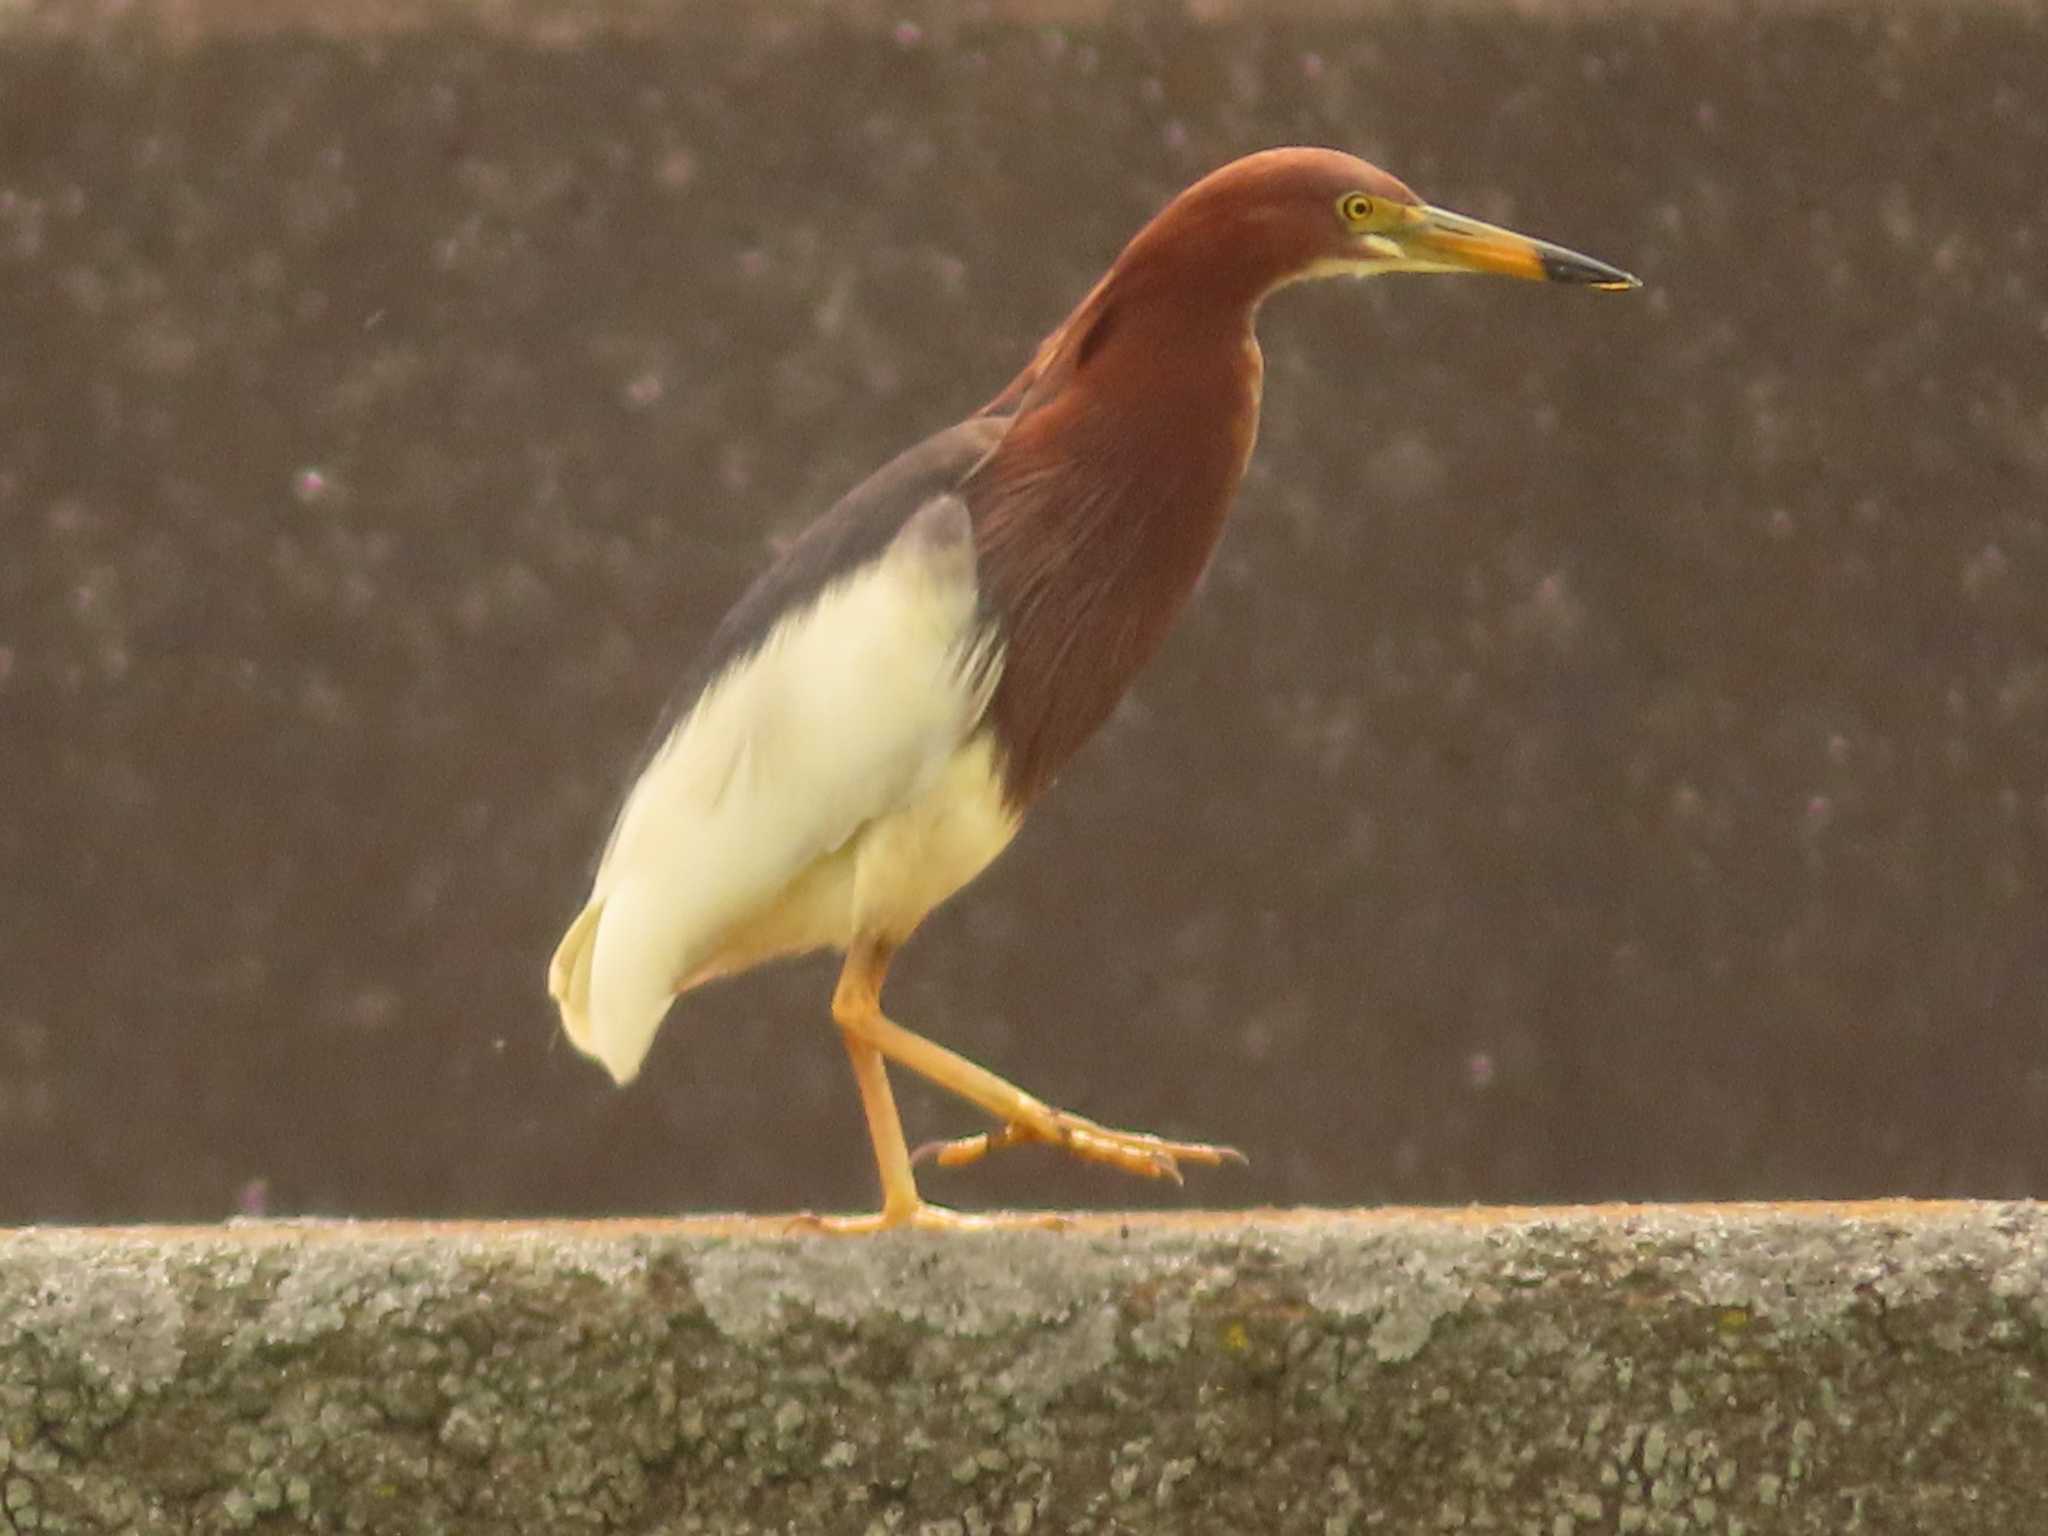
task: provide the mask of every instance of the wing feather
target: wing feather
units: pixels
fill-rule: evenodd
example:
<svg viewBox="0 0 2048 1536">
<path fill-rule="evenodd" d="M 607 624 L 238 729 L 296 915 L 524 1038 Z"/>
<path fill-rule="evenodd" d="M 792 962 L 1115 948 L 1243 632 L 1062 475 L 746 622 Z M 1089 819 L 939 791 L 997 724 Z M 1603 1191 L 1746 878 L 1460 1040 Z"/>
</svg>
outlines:
<svg viewBox="0 0 2048 1536">
<path fill-rule="evenodd" d="M 727 662 L 656 752 L 626 800 L 595 879 L 589 903 L 567 933 L 550 969 L 550 984 L 571 1040 L 623 1082 L 634 1076 L 679 985 L 714 955 L 720 936 L 764 910 L 814 863 L 838 850 L 867 823 L 909 804 L 931 786 L 986 712 L 1000 663 L 978 594 L 971 521 L 965 503 L 949 493 L 926 500 L 876 558 L 822 585 L 808 602 L 782 614 L 752 650 Z M 813 943 L 844 942 L 843 932 L 815 934 Z"/>
</svg>

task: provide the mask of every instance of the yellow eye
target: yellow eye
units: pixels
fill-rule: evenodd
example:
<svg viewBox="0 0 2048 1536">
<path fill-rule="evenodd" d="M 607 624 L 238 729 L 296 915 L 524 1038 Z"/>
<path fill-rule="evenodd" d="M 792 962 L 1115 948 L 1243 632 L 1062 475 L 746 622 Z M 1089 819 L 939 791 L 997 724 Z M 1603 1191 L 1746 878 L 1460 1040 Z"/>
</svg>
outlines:
<svg viewBox="0 0 2048 1536">
<path fill-rule="evenodd" d="M 1374 203 L 1370 197 L 1360 192 L 1350 192 L 1341 197 L 1338 202 L 1339 215 L 1348 223 L 1355 226 L 1367 223 L 1373 215 Z"/>
</svg>

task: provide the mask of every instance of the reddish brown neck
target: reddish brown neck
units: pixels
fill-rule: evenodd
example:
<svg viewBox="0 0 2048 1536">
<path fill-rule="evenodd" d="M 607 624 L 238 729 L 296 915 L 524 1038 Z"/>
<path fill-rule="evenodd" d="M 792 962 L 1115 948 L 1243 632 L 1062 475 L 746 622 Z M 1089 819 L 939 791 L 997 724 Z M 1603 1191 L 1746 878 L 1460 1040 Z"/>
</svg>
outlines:
<svg viewBox="0 0 2048 1536">
<path fill-rule="evenodd" d="M 1104 285 L 998 403 L 1021 414 L 967 491 L 976 510 L 982 584 L 1004 627 L 1004 671 L 993 706 L 993 723 L 1005 755 L 1007 790 L 1014 805 L 1028 805 L 1107 717 L 1139 668 L 1155 653 L 1201 575 L 1219 536 L 1257 431 L 1258 363 L 1250 329 L 1251 303 L 1194 310 L 1122 296 Z"/>
</svg>

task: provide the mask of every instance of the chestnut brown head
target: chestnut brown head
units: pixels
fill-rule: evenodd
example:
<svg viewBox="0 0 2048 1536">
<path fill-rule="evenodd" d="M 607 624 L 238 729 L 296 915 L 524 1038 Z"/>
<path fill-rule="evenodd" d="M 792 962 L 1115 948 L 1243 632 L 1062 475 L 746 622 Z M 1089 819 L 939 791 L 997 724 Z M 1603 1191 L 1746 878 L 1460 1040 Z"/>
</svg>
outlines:
<svg viewBox="0 0 2048 1536">
<path fill-rule="evenodd" d="M 1217 303 L 1255 303 L 1275 288 L 1297 281 L 1330 276 L 1367 276 L 1390 272 L 1474 272 L 1619 290 L 1640 286 L 1633 276 L 1590 257 L 1424 203 L 1404 182 L 1358 157 L 1325 148 L 1285 148 L 1244 156 L 1193 184 L 1164 208 L 1128 245 L 1105 280 L 1127 290 L 1159 281 L 1176 289 L 1184 305 L 1191 293 L 1209 292 Z"/>
</svg>

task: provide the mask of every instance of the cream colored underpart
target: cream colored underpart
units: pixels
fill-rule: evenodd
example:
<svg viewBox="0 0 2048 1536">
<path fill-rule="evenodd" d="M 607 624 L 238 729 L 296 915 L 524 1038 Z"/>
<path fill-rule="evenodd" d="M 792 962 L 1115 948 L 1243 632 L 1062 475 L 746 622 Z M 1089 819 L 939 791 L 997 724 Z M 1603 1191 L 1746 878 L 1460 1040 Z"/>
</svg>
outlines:
<svg viewBox="0 0 2048 1536">
<path fill-rule="evenodd" d="M 1005 849 L 1019 825 L 1005 798 L 993 739 L 983 733 L 956 750 L 931 790 L 898 812 L 867 823 L 838 850 L 814 861 L 772 904 L 725 935 L 708 961 L 685 981 L 680 991 L 722 975 L 735 974 L 769 959 L 823 947 L 845 948 L 857 934 L 902 941 L 935 908 L 982 872 Z"/>
<path fill-rule="evenodd" d="M 623 1083 L 634 1077 L 676 993 L 780 955 L 845 944 L 861 933 L 901 939 L 929 910 L 985 868 L 1014 834 L 992 743 L 979 728 L 998 671 L 976 612 L 974 558 L 963 506 L 931 503 L 877 561 L 833 585 L 714 682 L 649 765 L 627 798 L 585 906 L 551 962 L 549 982 L 570 1040 Z"/>
</svg>

